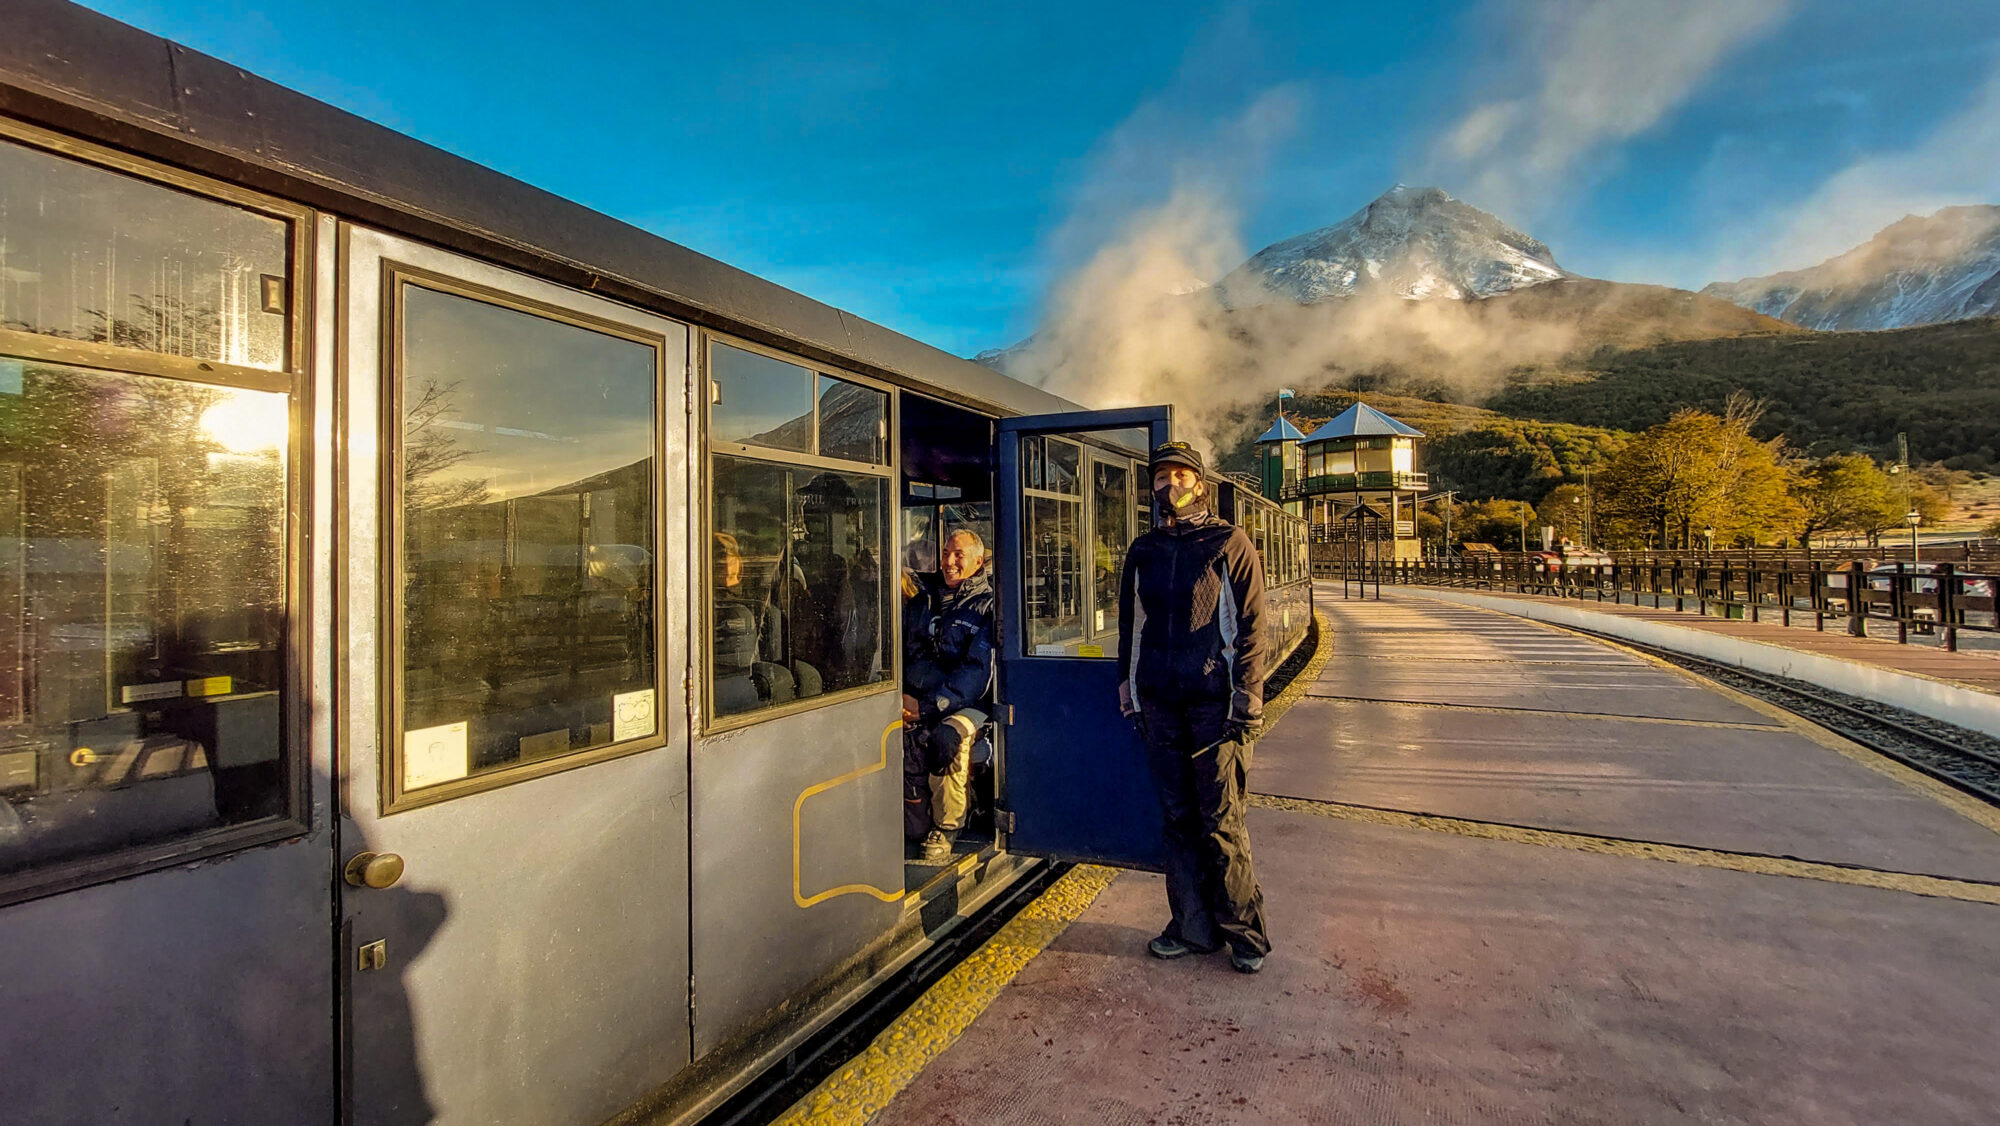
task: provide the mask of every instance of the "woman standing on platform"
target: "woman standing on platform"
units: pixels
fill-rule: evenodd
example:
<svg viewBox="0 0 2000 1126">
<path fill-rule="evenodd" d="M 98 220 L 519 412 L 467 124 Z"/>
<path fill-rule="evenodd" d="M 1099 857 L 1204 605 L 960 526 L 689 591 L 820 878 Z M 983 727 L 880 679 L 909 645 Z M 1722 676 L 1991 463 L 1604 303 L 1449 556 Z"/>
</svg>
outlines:
<svg viewBox="0 0 2000 1126">
<path fill-rule="evenodd" d="M 1168 442 L 1154 449 L 1149 462 L 1161 525 L 1132 542 L 1121 581 L 1119 661 L 1121 712 L 1134 721 L 1143 735 L 1166 823 L 1166 882 L 1172 921 L 1147 947 L 1155 957 L 1169 959 L 1230 946 L 1234 969 L 1255 974 L 1270 950 L 1244 817 L 1247 756 L 1260 720 L 1267 655 L 1262 632 L 1263 565 L 1248 534 L 1211 513 L 1201 456 L 1184 442 Z"/>
</svg>

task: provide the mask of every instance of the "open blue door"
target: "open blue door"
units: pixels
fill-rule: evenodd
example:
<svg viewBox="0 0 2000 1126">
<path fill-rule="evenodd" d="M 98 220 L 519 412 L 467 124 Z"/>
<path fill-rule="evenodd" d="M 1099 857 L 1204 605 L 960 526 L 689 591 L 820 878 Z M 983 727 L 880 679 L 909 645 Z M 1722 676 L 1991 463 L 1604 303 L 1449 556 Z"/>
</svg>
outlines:
<svg viewBox="0 0 2000 1126">
<path fill-rule="evenodd" d="M 1150 481 L 1146 476 L 1147 451 L 1170 438 L 1170 406 L 1015 417 L 997 423 L 995 516 L 999 591 L 999 715 L 1005 726 L 998 778 L 1007 848 L 1020 853 L 1157 870 L 1164 864 L 1162 820 L 1139 735 L 1120 714 L 1117 701 L 1118 593 L 1127 545 L 1152 524 Z"/>
</svg>

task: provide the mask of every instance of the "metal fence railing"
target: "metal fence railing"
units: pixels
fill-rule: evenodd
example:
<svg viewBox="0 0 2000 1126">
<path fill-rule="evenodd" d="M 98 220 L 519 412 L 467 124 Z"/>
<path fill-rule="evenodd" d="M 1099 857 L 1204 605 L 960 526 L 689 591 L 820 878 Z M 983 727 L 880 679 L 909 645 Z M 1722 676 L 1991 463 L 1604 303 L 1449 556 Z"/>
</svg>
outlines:
<svg viewBox="0 0 2000 1126">
<path fill-rule="evenodd" d="M 1960 629 L 2000 634 L 2000 567 L 1979 564 L 1882 562 L 1863 559 L 1749 559 L 1725 556 L 1649 557 L 1593 563 L 1563 562 L 1532 553 L 1468 553 L 1456 559 L 1418 561 L 1314 559 L 1315 578 L 1368 585 L 1417 585 L 1485 589 L 1546 596 L 1621 602 L 1757 621 L 1773 613 L 1787 626 L 1798 616 L 1811 615 L 1815 628 L 1824 631 L 1827 620 L 1845 621 L 1850 634 L 1864 635 L 1869 620 L 1895 624 L 1898 642 L 1907 642 L 1911 632 L 1942 632 L 1943 648 L 1956 652 Z"/>
</svg>

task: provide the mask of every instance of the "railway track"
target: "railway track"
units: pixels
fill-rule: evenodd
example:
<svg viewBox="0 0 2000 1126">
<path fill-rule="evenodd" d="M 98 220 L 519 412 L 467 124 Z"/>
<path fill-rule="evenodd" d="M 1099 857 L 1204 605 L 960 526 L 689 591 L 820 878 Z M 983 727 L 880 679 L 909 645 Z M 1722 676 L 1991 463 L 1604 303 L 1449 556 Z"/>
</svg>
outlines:
<svg viewBox="0 0 2000 1126">
<path fill-rule="evenodd" d="M 1660 659 L 1790 711 L 1830 731 L 1995 805 L 2000 805 L 2000 739 L 1877 702 L 1828 690 L 1802 681 L 1756 673 L 1725 664 L 1585 630 L 1577 631 Z"/>
</svg>

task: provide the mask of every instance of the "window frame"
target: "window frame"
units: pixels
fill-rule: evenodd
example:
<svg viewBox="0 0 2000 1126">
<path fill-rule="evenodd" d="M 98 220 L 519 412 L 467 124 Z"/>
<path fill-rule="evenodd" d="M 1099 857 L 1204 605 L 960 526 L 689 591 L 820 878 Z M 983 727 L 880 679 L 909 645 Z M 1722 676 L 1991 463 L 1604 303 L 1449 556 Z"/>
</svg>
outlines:
<svg viewBox="0 0 2000 1126">
<path fill-rule="evenodd" d="M 667 515 L 669 501 L 665 468 L 668 342 L 666 335 L 409 264 L 385 260 L 382 264 L 380 410 L 378 421 L 383 444 L 379 499 L 381 507 L 378 586 L 381 629 L 377 681 L 380 744 L 378 750 L 378 815 L 384 817 L 668 746 L 671 741 L 668 632 L 666 573 L 675 564 L 668 554 Z M 653 599 L 655 730 L 648 736 L 514 764 L 416 789 L 403 788 L 405 616 L 403 571 L 406 530 L 403 496 L 404 440 L 403 423 L 405 296 L 410 285 L 650 346 L 654 353 L 651 538 Z"/>
<path fill-rule="evenodd" d="M 699 508 L 695 543 L 688 569 L 693 579 L 689 600 L 694 602 L 693 674 L 697 682 L 692 691 L 699 713 L 693 726 L 697 737 L 711 736 L 869 696 L 901 692 L 904 659 L 900 589 L 886 578 L 900 572 L 896 548 L 898 515 L 902 509 L 900 387 L 725 333 L 699 329 L 690 361 L 697 390 L 690 447 L 696 454 Z M 722 716 L 714 709 L 713 552 L 715 497 L 714 459 L 717 455 L 776 465 L 880 477 L 887 505 L 882 542 L 885 606 L 892 607 L 884 640 L 889 648 L 888 675 L 879 681 L 836 689 L 775 705 Z M 714 402 L 713 349 L 718 345 L 736 348 L 805 369 L 814 376 L 828 376 L 887 394 L 885 462 L 869 463 L 712 439 L 711 413 Z M 815 450 L 819 441 L 820 398 L 815 377 L 811 429 Z"/>
<path fill-rule="evenodd" d="M 0 355 L 109 373 L 286 394 L 288 407 L 284 518 L 282 674 L 279 683 L 279 760 L 284 766 L 280 811 L 270 816 L 0 874 L 0 908 L 303 837 L 315 828 L 310 797 L 311 769 L 310 688 L 314 655 L 310 634 L 316 606 L 308 567 L 314 548 L 311 519 L 314 399 L 310 358 L 314 353 L 317 214 L 311 208 L 1 117 L 0 139 L 156 186 L 285 221 L 288 277 L 284 365 L 276 371 L 167 355 L 95 342 L 71 341 L 21 330 L 0 329 Z"/>
<path fill-rule="evenodd" d="M 170 190 L 238 208 L 290 224 L 287 251 L 288 290 L 287 333 L 284 365 L 274 370 L 162 354 L 105 343 L 69 340 L 16 329 L 0 328 L 0 353 L 47 362 L 253 390 L 298 394 L 311 344 L 312 255 L 311 238 L 314 214 L 310 208 L 170 168 L 0 117 L 0 139 Z"/>
<path fill-rule="evenodd" d="M 1127 469 L 1126 544 L 1129 553 L 1130 544 L 1152 527 L 1142 519 L 1150 489 L 1144 456 L 1102 438 L 1097 431 L 1068 432 L 1052 431 L 1045 434 L 1025 435 L 1020 439 L 1058 440 L 1079 446 L 1079 493 L 1071 494 L 1023 486 L 1021 490 L 1022 520 L 1027 521 L 1027 500 L 1041 499 L 1080 504 L 1079 532 L 1085 571 L 1080 577 L 1086 600 L 1080 634 L 1073 642 L 1063 643 L 1075 649 L 1093 647 L 1110 651 L 1094 655 L 1077 652 L 1038 653 L 1027 622 L 1022 625 L 1020 658 L 1036 659 L 1113 659 L 1116 655 L 1116 639 L 1123 624 L 1099 629 L 1095 625 L 1095 575 L 1094 560 L 1098 527 L 1094 469 L 1100 462 L 1123 466 Z"/>
</svg>

